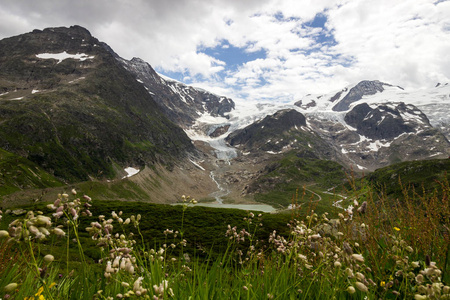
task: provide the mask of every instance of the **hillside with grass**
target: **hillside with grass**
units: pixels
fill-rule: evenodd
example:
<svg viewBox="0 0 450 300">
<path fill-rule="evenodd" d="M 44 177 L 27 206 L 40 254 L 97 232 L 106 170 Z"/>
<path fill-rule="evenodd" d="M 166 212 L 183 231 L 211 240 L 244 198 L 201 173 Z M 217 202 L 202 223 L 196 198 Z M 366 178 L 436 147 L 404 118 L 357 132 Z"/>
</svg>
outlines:
<svg viewBox="0 0 450 300">
<path fill-rule="evenodd" d="M 415 195 L 423 196 L 428 194 L 432 194 L 436 192 L 442 191 L 441 186 L 450 180 L 450 159 L 434 159 L 432 160 L 427 160 L 404 162 L 379 169 L 367 175 L 366 180 L 371 183 L 381 192 L 385 193 L 388 197 L 393 199 L 402 197 L 405 189 L 411 197 Z"/>
<path fill-rule="evenodd" d="M 63 182 L 62 182 L 50 174 L 34 163 L 20 156 L 4 150 L 0 148 L 0 197 L 19 191 L 27 189 L 43 189 L 49 187 L 59 187 L 63 186 Z"/>
<path fill-rule="evenodd" d="M 280 159 L 267 165 L 255 180 L 249 186 L 247 190 L 248 193 L 254 194 L 256 200 L 262 202 L 284 208 L 296 202 L 297 206 L 304 202 L 321 202 L 317 205 L 331 208 L 331 203 L 330 199 L 334 197 L 330 190 L 340 190 L 346 179 L 347 170 L 343 166 L 336 162 L 310 157 L 305 157 L 305 154 L 297 151 L 291 151 Z"/>
<path fill-rule="evenodd" d="M 90 35 L 89 31 L 79 26 L 73 26 L 69 28 L 51 28 L 1 40 L 0 45 L 0 147 L 25 158 L 38 165 L 55 177 L 70 182 L 84 181 L 90 178 L 113 178 L 124 175 L 123 169 L 129 166 L 141 167 L 158 163 L 171 167 L 177 160 L 194 151 L 191 141 L 181 129 L 165 117 L 149 93 L 116 59 L 100 41 Z M 65 54 L 64 58 L 58 60 L 59 55 Z"/>
</svg>

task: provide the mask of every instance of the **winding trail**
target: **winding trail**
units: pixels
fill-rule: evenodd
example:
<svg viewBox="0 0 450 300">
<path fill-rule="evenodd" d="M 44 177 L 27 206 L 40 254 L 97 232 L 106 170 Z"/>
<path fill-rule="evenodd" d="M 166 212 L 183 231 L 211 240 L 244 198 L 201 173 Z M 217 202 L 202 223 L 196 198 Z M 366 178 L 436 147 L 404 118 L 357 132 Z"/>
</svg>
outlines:
<svg viewBox="0 0 450 300">
<path fill-rule="evenodd" d="M 340 204 L 343 200 L 347 199 L 347 197 L 340 194 L 329 192 L 334 189 L 336 188 L 334 186 L 326 191 L 323 191 L 322 193 L 331 195 L 336 196 L 342 198 L 338 200 L 334 202 L 333 202 L 332 206 L 342 209 L 344 209 Z M 322 196 L 315 192 L 305 186 L 304 189 L 314 195 L 319 199 L 317 200 L 313 200 L 313 202 L 318 202 L 322 200 Z M 296 205 L 299 207 L 301 207 L 301 206 L 306 203 L 301 203 Z M 288 209 L 291 209 L 291 205 L 289 205 Z M 309 186 L 315 185 L 315 183 L 310 185 Z"/>
<path fill-rule="evenodd" d="M 334 202 L 333 202 L 332 206 L 342 209 L 345 209 L 339 204 L 344 201 L 343 200 L 347 199 L 347 197 L 340 194 L 334 193 L 329 192 L 337 187 L 336 186 L 331 188 L 326 191 L 322 192 L 331 195 L 340 197 L 341 199 Z"/>
<path fill-rule="evenodd" d="M 318 198 L 319 199 L 314 202 L 318 202 L 322 200 L 322 197 L 320 195 L 313 191 L 305 187 L 305 190 L 309 192 L 318 197 Z"/>
</svg>

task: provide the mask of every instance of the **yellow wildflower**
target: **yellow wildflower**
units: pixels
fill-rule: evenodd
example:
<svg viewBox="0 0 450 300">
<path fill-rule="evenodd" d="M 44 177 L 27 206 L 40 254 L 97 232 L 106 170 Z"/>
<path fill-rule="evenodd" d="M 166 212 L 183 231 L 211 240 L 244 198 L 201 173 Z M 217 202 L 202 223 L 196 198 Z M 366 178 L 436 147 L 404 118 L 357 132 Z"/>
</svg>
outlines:
<svg viewBox="0 0 450 300">
<path fill-rule="evenodd" d="M 24 300 L 34 300 L 36 299 L 41 300 L 45 300 L 45 298 L 42 294 L 44 290 L 44 286 L 41 286 L 38 290 L 34 297 L 25 297 Z M 50 284 L 48 288 L 50 289 L 56 285 L 56 282 L 54 282 Z M 36 297 L 38 298 L 35 298 Z"/>
<path fill-rule="evenodd" d="M 385 281 L 381 281 L 380 284 L 381 287 L 384 287 L 386 285 Z"/>
<path fill-rule="evenodd" d="M 37 294 L 36 292 L 35 296 L 40 296 L 44 289 L 43 285 L 42 287 L 39 288 Z"/>
<path fill-rule="evenodd" d="M 400 228 L 396 227 L 394 227 L 394 230 L 399 231 L 400 231 Z"/>
</svg>

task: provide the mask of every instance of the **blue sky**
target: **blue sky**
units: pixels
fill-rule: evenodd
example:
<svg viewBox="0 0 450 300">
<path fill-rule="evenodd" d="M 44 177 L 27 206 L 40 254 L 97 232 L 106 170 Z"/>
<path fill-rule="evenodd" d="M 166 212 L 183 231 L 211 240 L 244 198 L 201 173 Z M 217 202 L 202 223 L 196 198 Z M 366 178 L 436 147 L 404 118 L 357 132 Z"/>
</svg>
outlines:
<svg viewBox="0 0 450 300">
<path fill-rule="evenodd" d="M 266 53 L 263 49 L 252 52 L 246 51 L 246 47 L 237 47 L 232 45 L 226 40 L 222 40 L 219 44 L 213 47 L 199 47 L 196 53 L 203 53 L 223 63 L 217 64 L 215 65 L 222 66 L 220 65 L 227 66 L 215 74 L 215 78 L 223 80 L 229 72 L 236 72 L 245 62 L 266 58 Z M 165 75 L 188 84 L 194 83 L 197 81 L 201 81 L 203 76 L 200 74 L 194 74 L 193 78 L 188 70 L 181 72 L 172 72 L 168 70 L 161 69 L 160 72 Z"/>
<path fill-rule="evenodd" d="M 412 89 L 434 86 L 438 82 L 450 82 L 450 0 L 420 0 L 217 0 L 200 1 L 180 0 L 99 0 L 61 1 L 3 0 L 0 9 L 0 38 L 11 36 L 48 27 L 79 25 L 86 27 L 94 36 L 110 45 L 123 58 L 140 57 L 149 63 L 160 73 L 186 83 L 241 101 L 295 101 L 310 93 L 322 94 L 342 89 L 346 85 L 365 80 L 379 80 Z"/>
<path fill-rule="evenodd" d="M 227 66 L 227 70 L 236 71 L 238 68 L 240 66 L 246 62 L 258 59 L 262 59 L 266 58 L 266 54 L 263 49 L 253 52 L 245 51 L 245 48 L 241 48 L 233 46 L 226 39 L 216 46 L 203 49 L 199 49 L 199 51 L 204 53 L 217 59 L 225 62 Z"/>
</svg>

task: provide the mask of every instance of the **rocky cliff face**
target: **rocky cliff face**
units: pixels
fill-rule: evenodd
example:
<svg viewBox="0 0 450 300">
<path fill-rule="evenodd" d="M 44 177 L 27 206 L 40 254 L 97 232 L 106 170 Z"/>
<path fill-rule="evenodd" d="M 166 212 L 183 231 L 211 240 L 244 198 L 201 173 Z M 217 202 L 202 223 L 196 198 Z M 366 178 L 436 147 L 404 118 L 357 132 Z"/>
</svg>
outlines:
<svg viewBox="0 0 450 300">
<path fill-rule="evenodd" d="M 384 104 L 371 108 L 368 104 L 364 103 L 356 106 L 345 115 L 345 122 L 349 125 L 357 129 L 357 133 L 370 139 L 379 140 L 387 140 L 395 138 L 402 134 L 416 132 L 424 127 L 431 128 L 428 118 L 418 109 L 412 105 L 406 105 L 403 103 L 398 103 Z"/>
<path fill-rule="evenodd" d="M 249 153 L 253 156 L 259 156 L 264 153 L 273 154 L 280 154 L 295 150 L 299 152 L 299 157 L 323 158 L 331 158 L 333 155 L 328 146 L 322 139 L 307 127 L 306 119 L 304 115 L 297 111 L 292 109 L 281 110 L 272 115 L 267 116 L 263 119 L 235 132 L 231 133 L 226 139 L 229 144 L 237 148 L 244 153 Z"/>
<path fill-rule="evenodd" d="M 344 98 L 337 103 L 333 108 L 333 111 L 344 111 L 348 110 L 351 104 L 357 101 L 362 99 L 363 96 L 369 95 L 373 95 L 379 92 L 384 92 L 384 86 L 391 86 L 391 85 L 377 81 L 361 81 L 346 94 Z M 330 99 L 331 102 L 339 98 L 342 92 L 340 92 Z"/>
<path fill-rule="evenodd" d="M 105 47 L 84 28 L 77 26 L 66 28 L 50 28 L 0 40 L 0 148 L 25 157 L 60 178 L 71 181 L 85 180 L 91 177 L 114 177 L 120 167 L 149 165 L 160 163 L 170 166 L 176 159 L 185 156 L 188 151 L 195 151 L 191 142 L 182 129 L 167 119 L 149 93 L 117 60 Z"/>
<path fill-rule="evenodd" d="M 364 103 L 354 106 L 350 111 L 339 116 L 315 114 L 309 116 L 308 121 L 312 129 L 316 132 L 335 149 L 342 153 L 341 162 L 358 170 L 369 171 L 394 163 L 407 160 L 417 160 L 448 156 L 450 143 L 442 133 L 431 125 L 427 117 L 414 105 L 394 102 L 387 104 L 370 104 Z"/>
<path fill-rule="evenodd" d="M 144 86 L 168 117 L 177 124 L 186 129 L 193 125 L 196 120 L 204 114 L 210 115 L 214 117 L 220 116 L 225 117 L 235 106 L 234 102 L 230 99 L 222 96 L 218 96 L 206 91 L 189 86 L 176 81 L 161 77 L 154 70 L 148 63 L 138 58 L 134 58 L 130 61 L 119 58 L 123 66 L 135 76 L 137 81 L 144 85 Z"/>
</svg>

